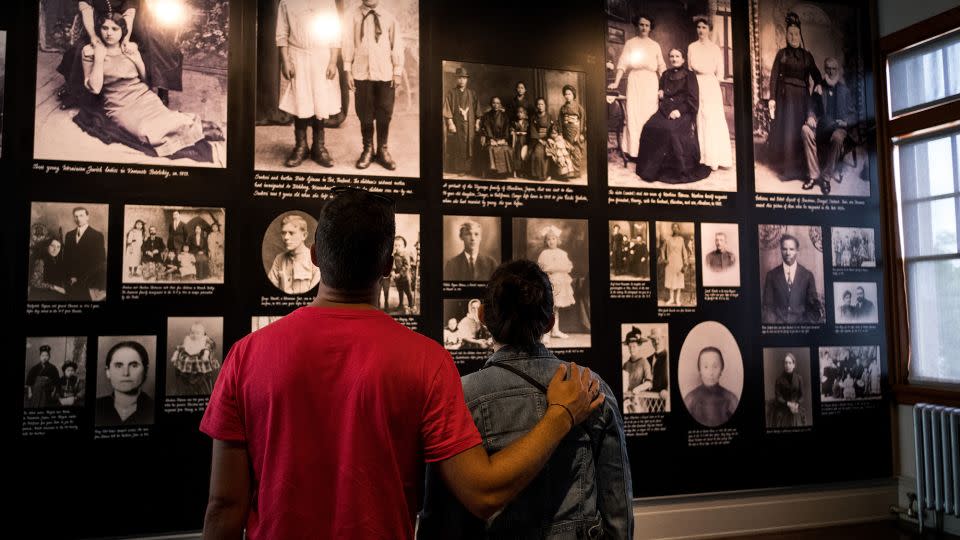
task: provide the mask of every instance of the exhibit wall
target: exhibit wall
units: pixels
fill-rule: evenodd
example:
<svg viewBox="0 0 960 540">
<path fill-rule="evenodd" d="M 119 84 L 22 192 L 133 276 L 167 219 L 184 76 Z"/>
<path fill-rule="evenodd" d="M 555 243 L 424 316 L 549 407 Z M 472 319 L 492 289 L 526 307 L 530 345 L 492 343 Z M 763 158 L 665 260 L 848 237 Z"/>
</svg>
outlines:
<svg viewBox="0 0 960 540">
<path fill-rule="evenodd" d="M 377 305 L 410 329 L 442 343 L 463 375 L 480 369 L 495 344 L 476 314 L 490 272 L 503 261 L 524 257 L 538 263 L 551 278 L 558 325 L 543 341 L 560 358 L 589 366 L 608 383 L 624 422 L 636 498 L 855 481 L 892 475 L 882 243 L 875 137 L 874 56 L 877 31 L 874 2 L 775 0 L 598 0 L 558 3 L 380 1 L 375 28 L 360 0 L 291 3 L 277 0 L 40 1 L 14 3 L 0 15 L 0 169 L 6 182 L 3 281 L 9 322 L 4 417 L 20 522 L 34 524 L 40 537 L 85 538 L 199 530 L 206 502 L 211 442 L 197 428 L 226 356 L 236 340 L 311 302 L 321 277 L 309 257 L 318 211 L 337 185 L 359 187 L 397 200 L 393 273 L 380 283 Z"/>
</svg>

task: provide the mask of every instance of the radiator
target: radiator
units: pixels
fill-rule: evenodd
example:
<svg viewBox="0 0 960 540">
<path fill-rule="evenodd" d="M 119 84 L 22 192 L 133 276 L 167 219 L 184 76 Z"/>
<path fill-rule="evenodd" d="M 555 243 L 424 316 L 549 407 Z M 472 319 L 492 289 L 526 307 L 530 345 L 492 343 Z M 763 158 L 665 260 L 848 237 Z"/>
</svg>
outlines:
<svg viewBox="0 0 960 540">
<path fill-rule="evenodd" d="M 922 531 L 924 510 L 931 510 L 938 513 L 960 516 L 960 409 L 929 404 L 917 404 L 914 409 L 917 491 L 920 525 Z"/>
</svg>

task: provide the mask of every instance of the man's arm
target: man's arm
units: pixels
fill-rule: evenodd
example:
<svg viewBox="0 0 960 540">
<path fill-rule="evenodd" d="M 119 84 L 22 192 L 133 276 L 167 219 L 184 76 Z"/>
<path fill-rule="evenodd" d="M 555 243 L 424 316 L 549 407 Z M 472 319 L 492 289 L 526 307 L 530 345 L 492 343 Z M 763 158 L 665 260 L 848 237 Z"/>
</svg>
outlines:
<svg viewBox="0 0 960 540">
<path fill-rule="evenodd" d="M 250 463 L 245 443 L 213 440 L 210 488 L 203 530 L 203 540 L 242 539 L 251 498 Z"/>
<path fill-rule="evenodd" d="M 601 392 L 591 401 L 598 384 L 588 369 L 571 364 L 569 380 L 563 380 L 568 369 L 563 363 L 552 379 L 547 392 L 548 407 L 544 416 L 530 432 L 503 450 L 491 456 L 479 445 L 438 463 L 441 475 L 451 491 L 472 514 L 487 520 L 515 497 L 536 477 L 560 442 L 575 424 L 580 423 L 603 403 L 605 397 Z"/>
</svg>

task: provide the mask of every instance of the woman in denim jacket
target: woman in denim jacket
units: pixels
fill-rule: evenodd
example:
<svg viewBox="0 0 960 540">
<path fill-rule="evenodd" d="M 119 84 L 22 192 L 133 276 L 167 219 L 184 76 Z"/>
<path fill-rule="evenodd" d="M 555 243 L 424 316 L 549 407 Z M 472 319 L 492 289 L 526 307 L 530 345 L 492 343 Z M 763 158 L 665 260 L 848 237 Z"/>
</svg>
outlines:
<svg viewBox="0 0 960 540">
<path fill-rule="evenodd" d="M 486 523 L 471 517 L 444 489 L 434 473 L 429 476 L 420 537 L 467 538 L 534 538 L 538 539 L 633 538 L 632 489 L 622 418 L 611 388 L 601 380 L 600 389 L 607 399 L 594 414 L 566 436 L 541 472 L 519 496 Z M 479 315 L 496 341 L 496 351 L 486 362 L 483 369 L 462 378 L 465 398 L 489 454 L 499 451 L 528 432 L 544 414 L 547 402 L 542 388 L 548 384 L 561 361 L 542 344 L 541 339 L 554 325 L 553 294 L 548 276 L 532 261 L 518 260 L 502 264 L 492 275 Z"/>
</svg>

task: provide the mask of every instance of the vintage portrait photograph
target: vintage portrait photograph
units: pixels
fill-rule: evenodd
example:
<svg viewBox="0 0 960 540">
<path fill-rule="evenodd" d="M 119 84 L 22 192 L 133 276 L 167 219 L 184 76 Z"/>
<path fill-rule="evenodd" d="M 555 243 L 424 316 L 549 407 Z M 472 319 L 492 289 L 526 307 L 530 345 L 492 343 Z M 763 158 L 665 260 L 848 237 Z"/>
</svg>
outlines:
<svg viewBox="0 0 960 540">
<path fill-rule="evenodd" d="M 881 386 L 882 371 L 880 361 L 879 346 L 834 346 L 819 348 L 821 402 L 841 401 L 865 399 L 880 399 L 882 391 Z"/>
<path fill-rule="evenodd" d="M 651 251 L 649 245 L 649 222 L 643 221 L 612 220 L 608 222 L 609 233 L 610 281 L 650 281 L 650 265 Z"/>
<path fill-rule="evenodd" d="M 670 413 L 670 381 L 668 325 L 664 323 L 630 323 L 621 325 L 621 347 L 623 394 L 623 414 Z"/>
<path fill-rule="evenodd" d="M 255 170 L 320 174 L 382 176 L 416 178 L 420 173 L 419 109 L 420 79 L 419 2 L 415 0 L 257 0 L 257 22 Z"/>
<path fill-rule="evenodd" d="M 283 316 L 275 315 L 269 316 L 251 316 L 251 332 L 254 332 L 265 327 L 274 322 L 284 317 Z"/>
<path fill-rule="evenodd" d="M 101 302 L 106 300 L 106 265 L 108 229 L 108 204 L 45 202 L 35 202 L 31 205 L 28 286 L 27 302 Z"/>
<path fill-rule="evenodd" d="M 484 350 L 493 352 L 493 337 L 484 324 L 480 321 L 479 314 L 481 303 L 480 298 L 471 298 L 467 299 L 443 299 L 443 345 L 446 350 Z"/>
<path fill-rule="evenodd" d="M 867 123 L 866 94 L 869 90 L 865 75 L 866 63 L 861 44 L 869 41 L 867 10 L 851 4 L 793 0 L 771 1 L 751 0 L 750 34 L 753 87 L 753 138 L 755 162 L 755 188 L 757 192 L 869 197 L 871 192 L 869 166 L 866 144 L 870 127 Z"/>
<path fill-rule="evenodd" d="M 701 249 L 703 265 L 702 277 L 703 287 L 740 287 L 740 262 L 739 225 L 730 223 L 701 223 Z"/>
<path fill-rule="evenodd" d="M 573 348 L 586 348 L 591 346 L 590 295 L 588 259 L 588 220 L 558 218 L 513 218 L 513 258 L 535 261 L 547 275 L 553 288 L 555 323 L 552 330 L 543 338 L 544 344 L 550 349 Z"/>
<path fill-rule="evenodd" d="M 398 214 L 395 217 L 396 234 L 393 249 L 393 266 L 390 276 L 381 277 L 377 300 L 378 306 L 387 313 L 393 315 L 421 315 L 421 269 L 420 216 L 416 214 Z"/>
<path fill-rule="evenodd" d="M 126 284 L 148 283 L 222 284 L 224 280 L 225 260 L 225 212 L 223 208 L 132 205 L 126 205 L 124 209 L 123 258 L 122 282 Z"/>
<path fill-rule="evenodd" d="M 226 166 L 228 45 L 229 41 L 229 2 L 225 0 L 53 0 L 40 2 L 34 141 L 34 159 L 67 161 L 222 168 Z"/>
<path fill-rule="evenodd" d="M 310 251 L 314 241 L 317 222 L 309 213 L 298 210 L 285 212 L 274 218 L 264 234 L 261 251 L 263 267 L 269 282 L 279 291 L 287 295 L 297 295 L 309 293 L 320 283 L 320 269 L 313 264 Z"/>
<path fill-rule="evenodd" d="M 86 394 L 87 337 L 27 337 L 26 342 L 24 391 L 24 409 L 64 408 L 81 407 L 85 404 Z"/>
<path fill-rule="evenodd" d="M 763 367 L 765 410 L 765 425 L 768 430 L 799 428 L 813 425 L 811 379 L 810 349 L 805 347 L 791 348 L 763 348 Z"/>
<path fill-rule="evenodd" d="M 857 268 L 875 268 L 877 264 L 876 255 L 875 232 L 873 228 L 842 227 L 831 227 L 832 265 L 834 269 Z"/>
<path fill-rule="evenodd" d="M 492 216 L 443 216 L 443 281 L 449 281 L 486 283 L 495 269 L 501 262 L 501 218 Z"/>
<path fill-rule="evenodd" d="M 657 290 L 658 306 L 664 307 L 675 306 L 697 306 L 695 226 L 693 222 L 656 222 L 657 252 Z"/>
<path fill-rule="evenodd" d="M 877 283 L 872 282 L 834 282 L 833 289 L 835 307 L 834 314 L 836 324 L 875 324 L 879 323 Z"/>
<path fill-rule="evenodd" d="M 727 423 L 737 410 L 742 395 L 744 380 L 744 368 L 740 349 L 733 334 L 721 323 L 714 321 L 705 321 L 694 327 L 687 336 L 680 351 L 677 378 L 684 405 L 689 414 L 696 422 L 705 427 L 717 427 Z"/>
<path fill-rule="evenodd" d="M 223 346 L 223 317 L 167 317 L 167 337 L 166 396 L 210 396 L 221 367 L 224 353 Z"/>
<path fill-rule="evenodd" d="M 153 424 L 155 419 L 156 386 L 157 340 L 156 336 L 100 336 L 98 342 L 98 352 L 95 411 L 95 426 L 99 428 L 108 427 L 127 427 Z"/>
<path fill-rule="evenodd" d="M 606 83 L 608 181 L 610 186 L 736 192 L 732 8 L 730 0 L 607 0 Z"/>
<path fill-rule="evenodd" d="M 450 179 L 525 182 L 544 182 L 583 185 L 588 184 L 587 153 L 587 124 L 584 105 L 585 74 L 581 72 L 448 61 L 443 61 L 442 115 L 443 119 L 443 178 Z"/>
<path fill-rule="evenodd" d="M 824 290 L 823 247 L 822 229 L 818 226 L 759 225 L 759 250 L 762 323 L 782 325 L 823 324 L 826 319 Z"/>
</svg>

